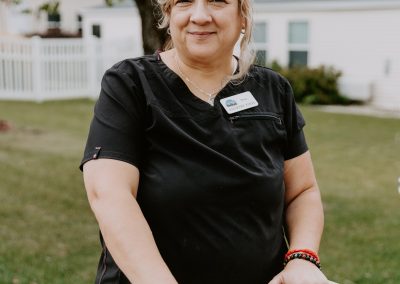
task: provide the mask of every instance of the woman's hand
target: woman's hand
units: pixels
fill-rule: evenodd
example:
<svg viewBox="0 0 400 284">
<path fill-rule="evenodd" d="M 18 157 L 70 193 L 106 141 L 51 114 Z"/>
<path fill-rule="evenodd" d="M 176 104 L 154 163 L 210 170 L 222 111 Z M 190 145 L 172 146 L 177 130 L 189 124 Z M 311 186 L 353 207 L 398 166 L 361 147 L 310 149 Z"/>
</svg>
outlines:
<svg viewBox="0 0 400 284">
<path fill-rule="evenodd" d="M 308 261 L 300 259 L 294 259 L 289 262 L 284 269 L 284 270 L 274 277 L 268 284 L 328 284 L 330 283 L 321 271 L 321 270 L 317 268 L 314 264 Z"/>
</svg>

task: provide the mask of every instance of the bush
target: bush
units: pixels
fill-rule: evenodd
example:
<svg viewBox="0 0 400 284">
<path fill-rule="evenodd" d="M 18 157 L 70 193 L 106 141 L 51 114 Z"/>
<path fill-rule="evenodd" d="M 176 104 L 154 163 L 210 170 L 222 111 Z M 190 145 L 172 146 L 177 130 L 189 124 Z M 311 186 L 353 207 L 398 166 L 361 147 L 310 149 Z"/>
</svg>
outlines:
<svg viewBox="0 0 400 284">
<path fill-rule="evenodd" d="M 286 77 L 292 86 L 296 101 L 305 104 L 321 104 L 325 105 L 330 104 L 350 104 L 349 100 L 340 94 L 338 86 L 338 80 L 341 76 L 341 72 L 336 70 L 332 67 L 321 66 L 317 68 L 298 67 L 288 68 L 283 68 L 275 61 L 271 63 L 271 68 Z"/>
</svg>

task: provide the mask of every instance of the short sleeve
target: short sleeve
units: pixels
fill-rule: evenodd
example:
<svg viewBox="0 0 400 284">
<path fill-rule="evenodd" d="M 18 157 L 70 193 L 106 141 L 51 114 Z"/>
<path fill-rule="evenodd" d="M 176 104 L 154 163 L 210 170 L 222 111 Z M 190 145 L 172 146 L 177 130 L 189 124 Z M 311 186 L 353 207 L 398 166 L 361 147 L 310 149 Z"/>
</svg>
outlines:
<svg viewBox="0 0 400 284">
<path fill-rule="evenodd" d="M 284 119 L 286 130 L 287 136 L 286 143 L 284 149 L 284 159 L 287 160 L 294 158 L 306 152 L 308 148 L 304 134 L 303 129 L 305 125 L 305 121 L 295 101 L 291 85 L 286 79 L 283 79 L 283 91 L 284 99 L 283 97 L 284 105 Z"/>
<path fill-rule="evenodd" d="M 80 165 L 80 169 L 82 170 L 84 163 L 93 159 L 105 158 L 121 160 L 134 165 L 139 168 L 142 160 L 145 137 L 144 138 L 145 101 L 144 97 L 132 78 L 132 75 L 123 72 L 116 66 L 107 71 L 103 76 L 99 98 L 94 107 L 94 115 L 91 123 L 86 145 L 83 158 Z"/>
</svg>

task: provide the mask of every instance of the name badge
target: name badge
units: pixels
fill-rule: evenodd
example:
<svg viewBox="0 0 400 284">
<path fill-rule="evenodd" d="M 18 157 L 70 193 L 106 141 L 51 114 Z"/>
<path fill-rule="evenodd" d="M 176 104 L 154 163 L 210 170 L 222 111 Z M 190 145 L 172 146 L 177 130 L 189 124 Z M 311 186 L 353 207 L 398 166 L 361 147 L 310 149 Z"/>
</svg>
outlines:
<svg viewBox="0 0 400 284">
<path fill-rule="evenodd" d="M 229 114 L 235 113 L 243 110 L 258 106 L 258 103 L 250 91 L 249 91 L 242 93 L 225 98 L 221 99 L 220 102 L 224 108 L 227 112 Z"/>
</svg>

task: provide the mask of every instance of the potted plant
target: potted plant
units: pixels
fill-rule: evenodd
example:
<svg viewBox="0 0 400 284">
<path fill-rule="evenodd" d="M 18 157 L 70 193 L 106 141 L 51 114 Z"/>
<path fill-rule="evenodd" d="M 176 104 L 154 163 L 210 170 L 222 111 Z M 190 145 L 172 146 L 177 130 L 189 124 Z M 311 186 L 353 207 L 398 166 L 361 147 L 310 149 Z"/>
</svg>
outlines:
<svg viewBox="0 0 400 284">
<path fill-rule="evenodd" d="M 50 1 L 45 3 L 39 7 L 39 12 L 43 11 L 47 13 L 47 17 L 49 28 L 50 29 L 56 29 L 60 28 L 61 16 L 59 10 L 60 1 Z"/>
</svg>

